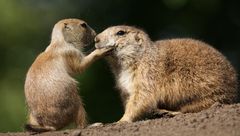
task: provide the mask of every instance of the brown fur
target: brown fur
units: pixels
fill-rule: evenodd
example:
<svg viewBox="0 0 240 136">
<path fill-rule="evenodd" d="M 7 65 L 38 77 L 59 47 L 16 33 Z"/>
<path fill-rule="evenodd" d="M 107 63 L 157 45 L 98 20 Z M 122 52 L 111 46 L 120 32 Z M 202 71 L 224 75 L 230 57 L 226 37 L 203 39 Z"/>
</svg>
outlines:
<svg viewBox="0 0 240 136">
<path fill-rule="evenodd" d="M 81 128 L 85 126 L 87 122 L 86 119 L 86 115 L 84 107 L 78 92 L 77 82 L 72 76 L 83 71 L 93 62 L 98 58 L 108 51 L 107 49 L 97 50 L 93 51 L 92 53 L 85 57 L 81 50 L 85 46 L 92 42 L 96 33 L 83 21 L 78 19 L 66 19 L 60 21 L 54 26 L 52 34 L 52 39 L 50 44 L 45 51 L 38 56 L 30 68 L 27 74 L 25 84 L 25 92 L 26 100 L 29 111 L 29 124 L 25 126 L 27 130 L 32 131 L 37 131 L 41 132 L 61 129 L 73 121 Z"/>
<path fill-rule="evenodd" d="M 95 40 L 96 41 L 95 45 L 97 48 L 112 47 L 114 48 L 113 54 L 107 58 L 114 74 L 116 78 L 117 86 L 119 88 L 125 108 L 125 112 L 120 122 L 124 121 L 131 122 L 141 118 L 143 115 L 158 111 L 159 113 L 166 112 L 169 114 L 174 115 L 178 113 L 197 112 L 210 107 L 213 103 L 217 102 L 230 104 L 236 102 L 237 98 L 237 78 L 235 70 L 227 59 L 215 49 L 206 43 L 192 39 L 172 39 L 153 42 L 149 39 L 148 35 L 142 31 L 136 28 L 127 26 L 115 26 L 107 29 L 98 35 Z M 120 31 L 124 31 L 126 33 L 122 35 L 116 34 Z"/>
</svg>

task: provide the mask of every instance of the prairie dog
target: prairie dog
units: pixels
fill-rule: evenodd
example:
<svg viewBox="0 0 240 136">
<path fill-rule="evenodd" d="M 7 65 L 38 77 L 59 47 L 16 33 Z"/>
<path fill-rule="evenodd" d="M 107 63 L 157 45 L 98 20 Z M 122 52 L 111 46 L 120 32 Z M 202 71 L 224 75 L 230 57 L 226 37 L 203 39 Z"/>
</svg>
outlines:
<svg viewBox="0 0 240 136">
<path fill-rule="evenodd" d="M 216 102 L 231 104 L 237 101 L 237 78 L 235 70 L 228 60 L 220 53 L 215 49 L 206 43 L 192 39 L 174 39 L 155 41 L 157 42 L 152 41 L 146 33 L 134 27 L 126 26 L 112 26 L 96 36 L 95 41 L 96 48 L 101 48 L 110 47 L 114 48 L 111 56 L 107 56 L 107 59 L 116 78 L 117 87 L 120 91 L 121 97 L 125 107 L 125 113 L 119 122 L 132 122 L 142 118 L 145 115 L 156 112 L 160 114 L 168 114 L 173 116 L 179 113 L 196 112 L 200 111 L 209 107 Z"/>
<path fill-rule="evenodd" d="M 64 19 L 55 24 L 53 30 L 50 45 L 46 49 L 46 50 L 39 55 L 31 66 L 27 74 L 24 89 L 25 87 L 25 95 L 29 113 L 29 123 L 25 127 L 26 130 L 40 132 L 57 130 L 62 128 L 74 121 L 78 127 L 83 128 L 86 124 L 86 114 L 80 97 L 78 94 L 77 81 L 73 77 L 75 74 L 80 73 L 86 69 L 89 65 L 109 50 L 107 49 L 96 50 L 87 56 L 82 53 L 81 49 L 93 42 L 96 34 L 95 31 L 82 20 L 76 19 Z"/>
</svg>

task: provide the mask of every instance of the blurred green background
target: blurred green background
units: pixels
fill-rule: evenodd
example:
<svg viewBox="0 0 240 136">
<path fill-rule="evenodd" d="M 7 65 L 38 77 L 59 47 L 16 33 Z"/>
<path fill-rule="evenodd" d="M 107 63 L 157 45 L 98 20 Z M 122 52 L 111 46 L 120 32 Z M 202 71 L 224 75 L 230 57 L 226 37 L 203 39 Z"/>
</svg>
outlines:
<svg viewBox="0 0 240 136">
<path fill-rule="evenodd" d="M 23 87 L 25 78 L 25 74 L 37 55 L 44 50 L 49 43 L 52 27 L 59 20 L 65 18 L 80 18 L 88 22 L 88 24 L 98 32 L 102 31 L 109 26 L 121 24 L 132 25 L 142 28 L 148 33 L 153 40 L 177 37 L 190 37 L 199 39 L 209 43 L 226 55 L 239 72 L 240 66 L 240 5 L 237 0 L 155 0 L 105 0 L 101 1 L 93 0 L 6 0 L 0 0 L 0 83 L 0 132 L 15 131 L 22 131 L 22 127 L 26 120 L 26 110 Z M 90 122 L 113 122 L 118 120 L 121 116 L 123 111 L 118 93 L 114 86 L 114 79 L 109 69 L 107 64 L 104 60 L 100 60 L 92 65 L 89 69 L 82 74 L 78 76 L 80 90 L 80 93 L 84 101 Z"/>
</svg>

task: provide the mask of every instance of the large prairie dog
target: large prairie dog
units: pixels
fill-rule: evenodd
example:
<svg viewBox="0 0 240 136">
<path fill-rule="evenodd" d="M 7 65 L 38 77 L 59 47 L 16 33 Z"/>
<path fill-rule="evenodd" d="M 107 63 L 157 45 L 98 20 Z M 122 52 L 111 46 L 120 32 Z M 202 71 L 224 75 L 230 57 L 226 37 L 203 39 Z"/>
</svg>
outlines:
<svg viewBox="0 0 240 136">
<path fill-rule="evenodd" d="M 164 40 L 153 42 L 146 33 L 136 28 L 128 26 L 115 26 L 107 29 L 95 37 L 95 44 L 96 48 L 113 47 L 114 49 L 111 56 L 106 57 L 116 78 L 117 86 L 119 88 L 125 108 L 125 113 L 119 122 L 132 122 L 142 118 L 142 116 L 152 112 L 165 113 L 172 115 L 179 113 L 197 112 L 210 107 L 214 102 L 227 103 L 227 104 L 236 102 L 237 98 L 237 79 L 235 70 L 227 59 L 220 53 L 217 50 L 205 43 L 194 39 L 176 39 Z"/>
<path fill-rule="evenodd" d="M 94 30 L 88 26 L 86 22 L 78 19 L 66 19 L 60 21 L 54 26 L 50 45 L 36 59 L 30 68 L 27 74 L 25 84 L 25 95 L 27 104 L 29 111 L 29 123 L 25 126 L 28 131 L 39 131 L 37 132 L 56 130 L 60 129 L 72 122 L 75 122 L 77 126 L 81 128 L 86 125 L 86 114 L 80 97 L 78 94 L 77 81 L 72 76 L 83 71 L 85 69 L 94 61 L 108 51 L 108 49 L 95 50 L 87 56 L 84 56 L 81 50 L 84 46 L 94 42 L 93 40 L 96 34 Z"/>
</svg>

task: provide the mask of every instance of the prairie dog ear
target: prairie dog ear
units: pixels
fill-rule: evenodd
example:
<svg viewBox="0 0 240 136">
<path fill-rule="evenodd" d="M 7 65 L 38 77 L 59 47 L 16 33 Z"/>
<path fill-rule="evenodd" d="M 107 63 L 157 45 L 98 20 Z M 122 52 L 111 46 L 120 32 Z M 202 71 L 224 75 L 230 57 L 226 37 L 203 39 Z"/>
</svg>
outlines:
<svg viewBox="0 0 240 136">
<path fill-rule="evenodd" d="M 64 29 L 67 30 L 72 30 L 73 29 L 71 25 L 67 23 L 64 23 Z"/>
<path fill-rule="evenodd" d="M 136 41 L 138 44 L 142 44 L 143 40 L 141 34 L 140 33 L 136 33 L 135 37 L 134 37 Z"/>
</svg>

